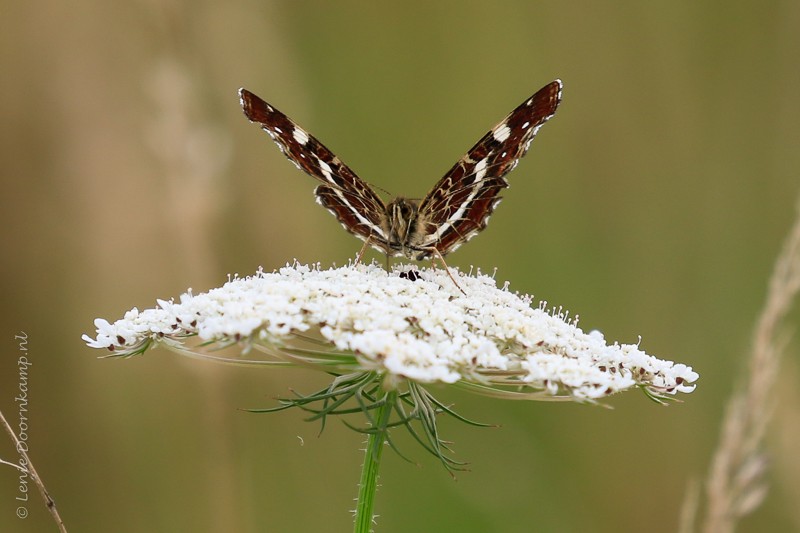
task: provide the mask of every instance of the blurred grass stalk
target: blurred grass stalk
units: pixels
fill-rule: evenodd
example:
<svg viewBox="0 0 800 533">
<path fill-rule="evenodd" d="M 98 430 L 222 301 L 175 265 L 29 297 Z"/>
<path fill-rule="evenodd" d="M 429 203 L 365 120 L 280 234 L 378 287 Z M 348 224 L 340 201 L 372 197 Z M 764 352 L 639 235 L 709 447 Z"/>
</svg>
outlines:
<svg viewBox="0 0 800 533">
<path fill-rule="evenodd" d="M 4 464 L 18 469 L 24 475 L 19 479 L 24 487 L 24 480 L 29 476 L 32 482 L 38 489 L 47 509 L 56 523 L 60 533 L 66 533 L 66 527 L 57 509 L 55 502 L 49 493 L 40 477 L 27 453 L 27 444 L 21 441 L 8 422 L 0 410 L 0 424 L 10 436 L 16 450 L 20 456 L 19 464 L 17 464 L 0 459 L 0 464 Z M 24 519 L 29 515 L 20 515 L 19 510 L 25 506 L 16 508 L 18 512 L 17 517 Z"/>
<path fill-rule="evenodd" d="M 739 520 L 759 507 L 767 493 L 768 485 L 763 479 L 768 465 L 763 443 L 767 427 L 773 411 L 775 383 L 780 365 L 782 352 L 789 340 L 789 334 L 781 328 L 800 287 L 800 199 L 798 199 L 796 218 L 778 258 L 770 281 L 765 305 L 756 324 L 745 382 L 729 399 L 722 424 L 719 443 L 715 452 L 706 481 L 706 500 L 702 529 L 704 533 L 726 533 L 734 531 Z M 686 533 L 693 532 L 699 501 L 699 490 L 690 487 L 684 502 L 680 531 Z"/>
</svg>

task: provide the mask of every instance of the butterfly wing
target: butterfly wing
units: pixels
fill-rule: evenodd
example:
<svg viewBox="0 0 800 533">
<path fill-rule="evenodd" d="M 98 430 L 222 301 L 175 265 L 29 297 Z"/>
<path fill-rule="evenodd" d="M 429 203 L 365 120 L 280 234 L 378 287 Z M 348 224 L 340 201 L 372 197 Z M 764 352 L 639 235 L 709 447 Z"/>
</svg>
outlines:
<svg viewBox="0 0 800 533">
<path fill-rule="evenodd" d="M 498 193 L 509 185 L 504 176 L 513 170 L 528 149 L 539 128 L 553 116 L 560 102 L 562 85 L 561 80 L 555 80 L 538 91 L 515 109 L 502 121 L 479 140 L 462 159 L 457 162 L 421 201 L 419 209 L 420 215 L 426 226 L 422 231 L 420 247 L 434 247 L 443 255 L 454 250 L 486 227 L 489 217 L 500 200 Z"/>
<path fill-rule="evenodd" d="M 242 108 L 246 117 L 252 122 L 259 124 L 272 138 L 286 157 L 300 169 L 323 183 L 315 189 L 316 201 L 332 212 L 347 231 L 364 240 L 368 239 L 381 250 L 388 249 L 387 234 L 383 224 L 386 208 L 380 197 L 345 164 L 317 139 L 304 130 L 284 114 L 251 92 L 243 88 L 239 91 Z"/>
</svg>

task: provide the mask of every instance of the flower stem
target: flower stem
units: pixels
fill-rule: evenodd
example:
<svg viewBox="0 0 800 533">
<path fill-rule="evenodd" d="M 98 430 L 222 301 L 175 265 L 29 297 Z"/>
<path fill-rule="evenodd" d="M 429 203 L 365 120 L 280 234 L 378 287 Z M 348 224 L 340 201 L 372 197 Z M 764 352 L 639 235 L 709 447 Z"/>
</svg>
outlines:
<svg viewBox="0 0 800 533">
<path fill-rule="evenodd" d="M 387 431 L 388 422 L 397 393 L 396 391 L 390 391 L 384 396 L 382 404 L 377 410 L 376 416 L 373 422 L 373 431 L 369 433 L 359 485 L 359 490 L 355 518 L 355 533 L 370 533 L 372 524 L 375 494 L 377 489 L 377 483 L 379 467 Z"/>
</svg>

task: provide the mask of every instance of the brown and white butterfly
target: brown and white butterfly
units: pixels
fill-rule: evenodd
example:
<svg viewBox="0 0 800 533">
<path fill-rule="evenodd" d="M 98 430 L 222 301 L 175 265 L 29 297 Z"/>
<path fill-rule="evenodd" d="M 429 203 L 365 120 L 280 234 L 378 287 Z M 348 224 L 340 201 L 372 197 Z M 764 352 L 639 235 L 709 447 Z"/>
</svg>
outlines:
<svg viewBox="0 0 800 533">
<path fill-rule="evenodd" d="M 246 89 L 239 90 L 244 115 L 252 122 L 258 123 L 273 139 L 287 158 L 303 171 L 322 182 L 315 190 L 317 201 L 331 212 L 348 232 L 365 241 L 364 249 L 369 245 L 389 256 L 404 256 L 410 259 L 419 260 L 437 257 L 444 263 L 443 256 L 453 251 L 485 228 L 489 218 L 500 199 L 498 193 L 509 185 L 504 176 L 514 168 L 525 154 L 540 127 L 554 115 L 561 99 L 562 81 L 555 80 L 538 91 L 515 109 L 476 143 L 421 200 L 397 197 L 386 204 L 367 183 L 362 180 L 323 144 L 282 113 Z"/>
</svg>

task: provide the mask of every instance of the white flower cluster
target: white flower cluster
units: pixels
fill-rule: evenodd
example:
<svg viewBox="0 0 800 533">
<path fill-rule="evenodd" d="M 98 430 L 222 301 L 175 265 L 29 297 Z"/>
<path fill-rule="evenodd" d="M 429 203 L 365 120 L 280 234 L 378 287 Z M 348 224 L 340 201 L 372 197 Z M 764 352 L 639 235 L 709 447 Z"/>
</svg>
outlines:
<svg viewBox="0 0 800 533">
<path fill-rule="evenodd" d="M 181 350 L 202 351 L 188 344 L 191 337 L 198 336 L 204 346 L 239 342 L 247 349 L 254 346 L 294 360 L 307 354 L 306 362 L 326 361 L 320 368 L 331 372 L 331 360 L 324 359 L 324 354 L 334 354 L 340 369 L 376 371 L 392 384 L 408 379 L 421 383 L 441 382 L 465 384 L 481 392 L 535 398 L 560 398 L 590 401 L 638 386 L 657 399 L 692 390 L 699 375 L 688 366 L 654 358 L 633 345 L 607 344 L 600 333 L 585 333 L 562 313 L 549 313 L 543 306 L 531 307 L 531 299 L 497 287 L 492 276 L 455 274 L 463 294 L 443 270 L 401 268 L 388 273 L 375 264 L 342 267 L 327 270 L 299 265 L 287 266 L 274 273 L 259 272 L 252 277 L 232 279 L 221 287 L 202 294 L 185 293 L 177 303 L 159 300 L 156 308 L 140 311 L 134 308 L 114 323 L 96 319 L 97 337 L 82 336 L 90 347 L 110 349 L 113 355 L 132 355 L 160 343 Z M 314 350 L 302 350 L 296 347 L 310 338 L 318 339 Z"/>
</svg>

